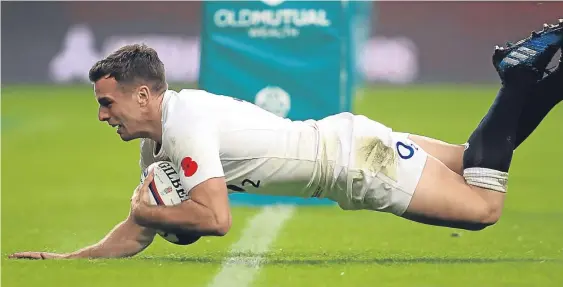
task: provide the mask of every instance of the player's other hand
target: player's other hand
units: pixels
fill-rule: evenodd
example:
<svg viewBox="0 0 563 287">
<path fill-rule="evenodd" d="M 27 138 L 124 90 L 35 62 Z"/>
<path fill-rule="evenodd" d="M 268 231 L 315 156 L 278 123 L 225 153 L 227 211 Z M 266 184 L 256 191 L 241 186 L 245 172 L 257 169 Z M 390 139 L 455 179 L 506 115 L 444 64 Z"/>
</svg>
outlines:
<svg viewBox="0 0 563 287">
<path fill-rule="evenodd" d="M 37 259 L 35 260 L 42 259 L 61 259 L 66 258 L 66 254 L 61 254 L 45 252 L 20 252 L 9 255 L 8 258 L 13 259 Z"/>
<path fill-rule="evenodd" d="M 154 173 L 151 171 L 147 177 L 145 178 L 144 182 L 137 187 L 131 199 L 131 214 L 132 218 L 136 221 L 142 220 L 142 214 L 143 208 L 150 206 L 149 190 L 149 186 L 152 181 L 154 177 Z"/>
</svg>

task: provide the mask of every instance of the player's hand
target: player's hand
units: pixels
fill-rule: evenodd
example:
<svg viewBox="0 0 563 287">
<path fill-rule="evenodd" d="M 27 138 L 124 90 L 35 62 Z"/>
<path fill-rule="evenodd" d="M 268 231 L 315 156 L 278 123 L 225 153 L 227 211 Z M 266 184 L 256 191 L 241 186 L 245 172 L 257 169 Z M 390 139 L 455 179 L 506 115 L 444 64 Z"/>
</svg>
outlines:
<svg viewBox="0 0 563 287">
<path fill-rule="evenodd" d="M 150 206 L 149 184 L 153 181 L 154 175 L 155 174 L 151 171 L 147 177 L 145 178 L 144 182 L 137 187 L 131 199 L 131 214 L 132 218 L 138 221 L 142 215 L 143 208 Z"/>
<path fill-rule="evenodd" d="M 66 258 L 66 254 L 61 254 L 45 252 L 20 252 L 9 255 L 8 258 L 13 259 L 32 259 L 36 260 L 43 259 L 61 259 Z"/>
</svg>

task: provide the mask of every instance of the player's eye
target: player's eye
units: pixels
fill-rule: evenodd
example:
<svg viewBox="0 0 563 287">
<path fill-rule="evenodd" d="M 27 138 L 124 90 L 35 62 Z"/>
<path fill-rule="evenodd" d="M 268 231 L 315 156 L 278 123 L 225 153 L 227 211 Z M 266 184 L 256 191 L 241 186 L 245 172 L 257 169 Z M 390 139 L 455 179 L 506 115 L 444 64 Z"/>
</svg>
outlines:
<svg viewBox="0 0 563 287">
<path fill-rule="evenodd" d="M 104 99 L 100 99 L 99 103 L 101 107 L 111 108 L 112 102 L 110 100 Z"/>
</svg>

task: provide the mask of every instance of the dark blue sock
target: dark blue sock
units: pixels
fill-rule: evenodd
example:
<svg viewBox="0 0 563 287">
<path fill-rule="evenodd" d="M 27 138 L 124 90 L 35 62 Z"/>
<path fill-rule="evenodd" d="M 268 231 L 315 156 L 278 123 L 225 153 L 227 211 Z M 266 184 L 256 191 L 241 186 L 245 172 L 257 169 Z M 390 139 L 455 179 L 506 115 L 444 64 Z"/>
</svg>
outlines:
<svg viewBox="0 0 563 287">
<path fill-rule="evenodd" d="M 537 85 L 531 96 L 527 100 L 525 106 L 519 119 L 518 127 L 516 132 L 515 147 L 516 148 L 536 129 L 539 124 L 545 117 L 557 104 L 563 100 L 563 68 L 551 75 L 541 80 Z"/>
<path fill-rule="evenodd" d="M 467 141 L 469 145 L 464 153 L 463 160 L 463 165 L 464 169 L 475 167 L 491 169 L 503 172 L 508 172 L 510 165 L 515 144 L 515 140 L 519 119 L 527 99 L 534 87 L 535 79 L 534 75 L 529 75 L 523 71 L 517 77 L 515 72 L 514 77 L 505 81 L 493 103 L 489 110 Z"/>
</svg>

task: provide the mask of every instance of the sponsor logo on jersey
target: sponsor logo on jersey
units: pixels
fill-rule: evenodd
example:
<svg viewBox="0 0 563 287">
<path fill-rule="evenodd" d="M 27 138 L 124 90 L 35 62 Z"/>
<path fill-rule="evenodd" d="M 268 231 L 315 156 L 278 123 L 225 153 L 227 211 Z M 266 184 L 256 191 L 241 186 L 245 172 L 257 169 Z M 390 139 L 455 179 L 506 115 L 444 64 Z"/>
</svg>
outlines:
<svg viewBox="0 0 563 287">
<path fill-rule="evenodd" d="M 196 172 L 198 168 L 198 165 L 196 161 L 195 161 L 190 157 L 185 157 L 181 162 L 181 167 L 184 173 L 184 176 L 189 177 L 193 176 Z"/>
</svg>

